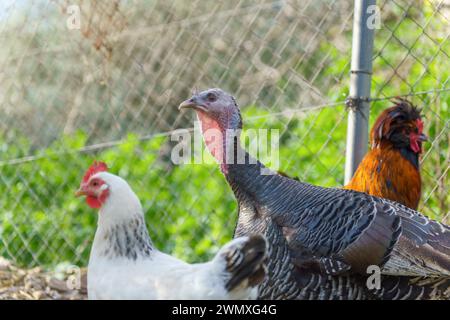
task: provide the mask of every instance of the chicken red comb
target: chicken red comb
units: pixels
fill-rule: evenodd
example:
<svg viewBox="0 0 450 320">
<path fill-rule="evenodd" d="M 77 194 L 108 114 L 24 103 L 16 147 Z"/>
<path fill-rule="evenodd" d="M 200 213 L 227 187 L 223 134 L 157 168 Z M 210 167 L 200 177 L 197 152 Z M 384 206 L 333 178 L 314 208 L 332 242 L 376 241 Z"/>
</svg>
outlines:
<svg viewBox="0 0 450 320">
<path fill-rule="evenodd" d="M 90 178 L 92 176 L 96 174 L 96 173 L 108 171 L 108 167 L 107 167 L 106 163 L 97 161 L 94 161 L 94 162 L 89 168 L 86 172 L 83 178 L 82 182 L 87 182 Z"/>
</svg>

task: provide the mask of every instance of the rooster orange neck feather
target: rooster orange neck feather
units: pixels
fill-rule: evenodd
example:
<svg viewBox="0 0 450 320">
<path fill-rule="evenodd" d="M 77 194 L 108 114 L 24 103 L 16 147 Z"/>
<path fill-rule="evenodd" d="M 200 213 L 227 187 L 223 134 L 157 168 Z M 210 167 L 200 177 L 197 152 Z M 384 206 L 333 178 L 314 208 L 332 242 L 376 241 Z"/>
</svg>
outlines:
<svg viewBox="0 0 450 320">
<path fill-rule="evenodd" d="M 381 144 L 381 146 L 371 149 L 360 164 L 352 179 L 344 188 L 366 193 L 398 202 L 413 209 L 417 209 L 421 193 L 421 179 L 419 170 L 408 160 L 402 156 L 400 151 L 387 144 Z"/>
<path fill-rule="evenodd" d="M 371 149 L 363 159 L 349 184 L 345 188 L 396 201 L 413 209 L 417 209 L 421 193 L 421 180 L 419 168 L 419 155 L 422 151 L 421 138 L 423 131 L 423 122 L 420 115 L 420 110 L 414 107 L 408 100 L 398 98 L 394 100 L 395 105 L 386 109 L 379 115 L 372 128 L 370 134 Z"/>
</svg>

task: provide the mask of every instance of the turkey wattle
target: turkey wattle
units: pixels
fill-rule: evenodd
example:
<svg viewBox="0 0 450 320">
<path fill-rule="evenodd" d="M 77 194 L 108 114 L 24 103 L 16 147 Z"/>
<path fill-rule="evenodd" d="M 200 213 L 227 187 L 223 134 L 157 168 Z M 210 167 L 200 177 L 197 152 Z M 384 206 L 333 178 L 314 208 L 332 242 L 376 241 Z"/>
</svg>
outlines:
<svg viewBox="0 0 450 320">
<path fill-rule="evenodd" d="M 95 162 L 87 171 L 76 194 L 78 196 L 84 195 L 88 205 L 99 210 L 97 230 L 91 251 L 88 268 L 88 299 L 247 299 L 256 298 L 258 284 L 265 278 L 265 258 L 266 242 L 262 236 L 252 235 L 235 239 L 223 247 L 209 263 L 189 264 L 161 252 L 154 247 L 148 234 L 140 201 L 124 179 L 107 172 L 107 166 L 103 163 Z"/>
</svg>

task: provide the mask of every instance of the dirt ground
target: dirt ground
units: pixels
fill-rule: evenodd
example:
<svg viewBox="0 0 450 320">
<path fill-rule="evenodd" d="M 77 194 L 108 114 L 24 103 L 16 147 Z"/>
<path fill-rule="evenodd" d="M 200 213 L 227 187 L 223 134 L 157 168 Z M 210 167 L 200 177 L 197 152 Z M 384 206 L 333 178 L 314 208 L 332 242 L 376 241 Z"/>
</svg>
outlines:
<svg viewBox="0 0 450 320">
<path fill-rule="evenodd" d="M 86 280 L 86 269 L 79 269 L 77 273 L 68 273 L 67 271 L 51 272 L 46 271 L 39 268 L 25 269 L 17 267 L 10 261 L 0 257 L 0 300 L 12 300 L 20 299 L 33 300 L 58 300 L 63 299 L 72 300 L 87 299 Z M 74 274 L 78 275 L 75 278 Z"/>
</svg>

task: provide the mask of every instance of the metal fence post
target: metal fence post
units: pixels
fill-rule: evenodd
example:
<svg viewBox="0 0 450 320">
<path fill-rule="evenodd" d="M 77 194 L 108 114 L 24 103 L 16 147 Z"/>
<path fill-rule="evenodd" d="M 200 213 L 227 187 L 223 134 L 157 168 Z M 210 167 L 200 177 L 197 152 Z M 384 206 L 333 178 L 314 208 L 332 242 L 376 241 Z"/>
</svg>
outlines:
<svg viewBox="0 0 450 320">
<path fill-rule="evenodd" d="M 370 103 L 369 104 L 371 82 L 372 66 L 372 55 L 374 36 L 374 27 L 368 24 L 368 20 L 372 13 L 369 6 L 375 6 L 376 0 L 355 0 L 354 5 L 353 32 L 351 68 L 350 89 L 350 94 L 348 100 L 349 109 L 347 135 L 345 173 L 345 183 L 347 183 L 352 177 L 359 164 L 367 151 L 368 139 L 368 126 Z"/>
</svg>

